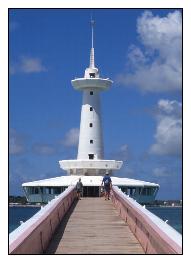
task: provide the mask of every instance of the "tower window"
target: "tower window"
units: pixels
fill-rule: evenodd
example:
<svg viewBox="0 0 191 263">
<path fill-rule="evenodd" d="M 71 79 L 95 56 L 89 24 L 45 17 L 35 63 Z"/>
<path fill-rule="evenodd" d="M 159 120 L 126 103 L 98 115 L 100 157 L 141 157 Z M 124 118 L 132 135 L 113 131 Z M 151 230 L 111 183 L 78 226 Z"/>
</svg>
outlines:
<svg viewBox="0 0 191 263">
<path fill-rule="evenodd" d="M 90 91 L 90 95 L 93 95 L 93 91 Z"/>
<path fill-rule="evenodd" d="M 87 154 L 89 155 L 89 159 L 94 159 L 94 154 Z"/>
<path fill-rule="evenodd" d="M 93 127 L 93 123 L 91 123 L 90 122 L 89 127 Z"/>
<path fill-rule="evenodd" d="M 90 111 L 93 111 L 93 107 L 90 107 Z"/>
<path fill-rule="evenodd" d="M 93 140 L 90 140 L 90 144 L 93 144 Z"/>
<path fill-rule="evenodd" d="M 95 73 L 89 73 L 90 77 L 91 78 L 95 78 Z"/>
</svg>

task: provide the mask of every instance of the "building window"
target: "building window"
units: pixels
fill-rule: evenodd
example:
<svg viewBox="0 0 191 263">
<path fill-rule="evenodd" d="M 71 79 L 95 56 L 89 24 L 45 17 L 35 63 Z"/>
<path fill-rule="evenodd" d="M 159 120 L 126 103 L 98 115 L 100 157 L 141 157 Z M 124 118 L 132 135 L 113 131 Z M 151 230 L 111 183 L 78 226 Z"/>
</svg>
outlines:
<svg viewBox="0 0 191 263">
<path fill-rule="evenodd" d="M 90 111 L 93 111 L 93 107 L 90 107 Z"/>
<path fill-rule="evenodd" d="M 54 194 L 59 195 L 61 192 L 61 187 L 54 187 L 53 190 Z"/>
<path fill-rule="evenodd" d="M 142 193 L 142 195 L 147 195 L 147 188 L 143 188 Z"/>
<path fill-rule="evenodd" d="M 130 192 L 131 197 L 132 196 L 135 195 L 136 189 L 137 188 L 129 188 Z"/>
<path fill-rule="evenodd" d="M 46 195 L 47 194 L 51 194 L 51 187 L 46 187 L 45 190 Z"/>
<path fill-rule="evenodd" d="M 90 91 L 90 95 L 93 95 L 93 91 Z"/>
<path fill-rule="evenodd" d="M 93 123 L 91 123 L 90 122 L 89 127 L 93 127 Z"/>
<path fill-rule="evenodd" d="M 139 196 L 141 194 L 142 190 L 142 188 L 140 186 L 138 189 Z"/>
<path fill-rule="evenodd" d="M 93 144 L 93 140 L 90 140 L 90 144 Z"/>
<path fill-rule="evenodd" d="M 95 78 L 95 73 L 89 73 L 90 77 L 91 78 Z"/>
<path fill-rule="evenodd" d="M 88 154 L 89 158 L 90 159 L 94 159 L 94 154 Z"/>
<path fill-rule="evenodd" d="M 34 189 L 34 194 L 39 194 L 39 189 L 40 188 L 36 187 Z"/>
</svg>

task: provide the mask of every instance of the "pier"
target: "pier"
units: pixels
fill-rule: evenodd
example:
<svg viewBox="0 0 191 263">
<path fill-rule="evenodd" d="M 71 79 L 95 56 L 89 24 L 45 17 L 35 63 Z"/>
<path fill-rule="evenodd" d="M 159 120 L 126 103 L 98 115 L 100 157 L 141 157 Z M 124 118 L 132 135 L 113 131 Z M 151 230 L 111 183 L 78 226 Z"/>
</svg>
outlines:
<svg viewBox="0 0 191 263">
<path fill-rule="evenodd" d="M 104 200 L 104 198 L 91 198 L 87 197 L 80 200 L 76 200 L 75 186 L 71 186 L 60 195 L 43 208 L 34 216 L 10 234 L 9 251 L 10 254 L 182 254 L 182 236 L 167 224 L 144 208 L 134 200 L 122 193 L 118 187 L 112 186 L 111 200 Z"/>
<path fill-rule="evenodd" d="M 111 201 L 106 201 L 102 198 L 85 198 L 77 202 L 72 208 L 72 212 L 69 218 L 63 220 L 60 226 L 56 232 L 46 252 L 48 254 L 140 254 L 144 253 L 143 249 L 135 237 L 130 230 L 128 226 L 120 217 L 117 210 L 116 210 Z"/>
</svg>

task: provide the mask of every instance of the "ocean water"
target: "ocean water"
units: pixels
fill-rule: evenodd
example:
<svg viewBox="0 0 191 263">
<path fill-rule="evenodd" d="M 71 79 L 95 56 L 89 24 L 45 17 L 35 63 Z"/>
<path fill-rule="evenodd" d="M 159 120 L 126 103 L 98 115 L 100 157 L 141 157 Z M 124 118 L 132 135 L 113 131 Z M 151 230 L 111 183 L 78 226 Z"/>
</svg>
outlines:
<svg viewBox="0 0 191 263">
<path fill-rule="evenodd" d="M 147 207 L 147 209 L 159 217 L 163 220 L 168 220 L 168 224 L 174 228 L 179 232 L 182 234 L 182 208 L 180 207 Z M 9 207 L 9 233 L 13 231 L 15 229 L 20 225 L 20 221 L 25 221 L 32 217 L 35 213 L 36 213 L 41 209 L 38 207 Z"/>
<path fill-rule="evenodd" d="M 16 228 L 20 226 L 20 221 L 22 221 L 24 222 L 31 218 L 32 216 L 40 210 L 40 207 L 9 207 L 9 233 L 16 229 Z"/>
<path fill-rule="evenodd" d="M 148 210 L 159 217 L 164 221 L 168 220 L 168 224 L 174 228 L 180 233 L 182 234 L 182 207 L 146 207 Z"/>
</svg>

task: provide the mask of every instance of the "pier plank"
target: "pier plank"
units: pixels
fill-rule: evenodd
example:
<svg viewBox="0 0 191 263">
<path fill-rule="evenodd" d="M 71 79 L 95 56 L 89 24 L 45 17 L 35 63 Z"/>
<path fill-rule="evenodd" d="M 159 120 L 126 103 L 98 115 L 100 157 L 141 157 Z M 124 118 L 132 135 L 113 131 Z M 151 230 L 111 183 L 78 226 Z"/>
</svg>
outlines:
<svg viewBox="0 0 191 263">
<path fill-rule="evenodd" d="M 111 201 L 105 201 L 104 198 L 84 198 L 73 205 L 72 209 L 62 222 L 59 228 L 56 232 L 45 254 L 145 254 L 140 244 L 130 230 L 128 226 L 119 216 Z"/>
</svg>

